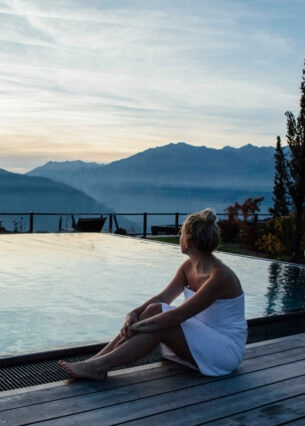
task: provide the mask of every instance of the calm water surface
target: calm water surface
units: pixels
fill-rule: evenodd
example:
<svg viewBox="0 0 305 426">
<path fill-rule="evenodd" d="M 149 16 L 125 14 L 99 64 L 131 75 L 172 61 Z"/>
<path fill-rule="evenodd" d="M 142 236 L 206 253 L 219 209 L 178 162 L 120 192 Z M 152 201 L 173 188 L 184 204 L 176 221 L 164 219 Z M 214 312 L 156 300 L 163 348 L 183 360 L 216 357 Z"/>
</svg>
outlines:
<svg viewBox="0 0 305 426">
<path fill-rule="evenodd" d="M 178 246 L 106 234 L 36 234 L 0 235 L 0 356 L 24 352 L 29 352 L 66 345 L 96 341 L 107 341 L 118 331 L 127 312 L 161 290 L 169 281 L 185 256 L 181 254 Z M 305 308 L 305 267 L 247 257 L 227 254 L 218 252 L 217 256 L 235 270 L 241 280 L 246 296 L 246 314 L 247 318 L 272 314 L 295 309 Z"/>
</svg>

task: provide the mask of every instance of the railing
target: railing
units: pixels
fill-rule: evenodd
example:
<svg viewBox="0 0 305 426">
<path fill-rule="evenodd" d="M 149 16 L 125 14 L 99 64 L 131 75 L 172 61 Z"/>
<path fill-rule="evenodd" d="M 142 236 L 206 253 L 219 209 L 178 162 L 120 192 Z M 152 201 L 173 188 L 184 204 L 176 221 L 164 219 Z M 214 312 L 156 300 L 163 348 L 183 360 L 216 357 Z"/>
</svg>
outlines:
<svg viewBox="0 0 305 426">
<path fill-rule="evenodd" d="M 81 218 L 99 218 L 103 216 L 107 218 L 104 226 L 102 232 L 125 234 L 137 236 L 140 235 L 145 239 L 147 235 L 168 234 L 177 234 L 188 213 L 181 213 L 177 212 L 173 213 L 108 213 L 91 213 L 40 213 L 36 212 L 16 213 L 0 213 L 0 233 L 23 233 L 46 232 L 73 232 L 73 222 Z M 260 221 L 271 216 L 267 214 L 259 214 L 256 218 Z M 225 213 L 215 213 L 219 219 L 227 217 Z"/>
<path fill-rule="evenodd" d="M 9 212 L 0 213 L 0 232 L 16 233 L 61 232 L 73 231 L 73 220 L 80 218 L 100 218 L 101 216 L 108 217 L 102 232 L 117 233 L 132 235 L 136 236 L 141 235 L 144 239 L 148 235 L 161 234 L 177 234 L 181 225 L 189 213 L 183 213 L 179 212 L 171 213 L 122 213 L 104 212 L 92 213 L 85 212 L 69 213 L 29 212 L 15 213 Z M 259 214 L 256 218 L 260 221 L 271 216 L 267 214 Z M 222 213 L 215 213 L 219 219 L 226 218 L 228 214 Z"/>
</svg>

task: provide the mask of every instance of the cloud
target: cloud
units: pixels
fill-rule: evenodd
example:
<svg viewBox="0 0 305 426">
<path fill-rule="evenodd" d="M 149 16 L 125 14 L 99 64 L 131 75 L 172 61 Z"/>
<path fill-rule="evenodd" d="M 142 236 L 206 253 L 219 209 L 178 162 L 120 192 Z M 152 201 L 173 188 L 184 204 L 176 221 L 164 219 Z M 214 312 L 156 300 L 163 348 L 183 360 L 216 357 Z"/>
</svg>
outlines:
<svg viewBox="0 0 305 426">
<path fill-rule="evenodd" d="M 26 158 L 35 157 L 35 146 L 40 147 L 47 161 L 54 145 L 59 155 L 67 155 L 68 160 L 76 154 L 104 152 L 107 157 L 110 151 L 131 154 L 151 146 L 182 140 L 192 143 L 217 147 L 248 143 L 269 145 L 274 143 L 274 138 L 283 128 L 283 115 L 286 109 L 295 110 L 298 106 L 298 92 L 302 63 L 304 31 L 303 26 L 297 26 L 305 9 L 301 1 L 278 0 L 276 8 L 273 1 L 253 2 L 217 0 L 213 1 L 130 1 L 102 2 L 95 0 L 55 0 L 51 2 L 36 0 L 3 0 L 0 7 L 0 51 L 1 55 L 0 76 L 0 140 L 2 152 L 6 152 L 6 143 L 14 144 L 14 139 L 27 141 L 28 153 Z M 73 146 L 82 146 L 83 150 L 73 151 Z M 16 144 L 16 159 L 20 151 Z"/>
</svg>

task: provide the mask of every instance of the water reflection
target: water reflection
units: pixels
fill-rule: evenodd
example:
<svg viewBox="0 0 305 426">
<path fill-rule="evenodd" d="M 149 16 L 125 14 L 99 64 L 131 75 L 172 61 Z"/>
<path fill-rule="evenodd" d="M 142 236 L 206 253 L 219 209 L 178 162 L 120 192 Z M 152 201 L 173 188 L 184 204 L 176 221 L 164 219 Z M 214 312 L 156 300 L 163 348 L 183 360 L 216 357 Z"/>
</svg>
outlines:
<svg viewBox="0 0 305 426">
<path fill-rule="evenodd" d="M 271 262 L 269 268 L 269 284 L 266 295 L 267 300 L 266 313 L 271 314 L 281 311 L 295 311 L 305 307 L 305 267 L 288 265 L 284 263 L 276 262 Z"/>
</svg>

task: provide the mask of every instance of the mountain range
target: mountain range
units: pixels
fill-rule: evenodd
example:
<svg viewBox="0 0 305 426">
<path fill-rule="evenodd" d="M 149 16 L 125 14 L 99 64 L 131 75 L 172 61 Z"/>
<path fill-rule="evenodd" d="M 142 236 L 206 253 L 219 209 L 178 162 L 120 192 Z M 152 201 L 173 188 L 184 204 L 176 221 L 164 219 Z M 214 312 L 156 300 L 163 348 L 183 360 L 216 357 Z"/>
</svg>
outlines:
<svg viewBox="0 0 305 426">
<path fill-rule="evenodd" d="M 223 213 L 225 208 L 237 201 L 241 202 L 250 197 L 258 197 L 263 195 L 265 199 L 261 206 L 261 211 L 266 213 L 272 204 L 272 192 L 274 172 L 274 147 L 256 147 L 252 145 L 246 145 L 240 148 L 225 147 L 221 149 L 193 146 L 186 143 L 180 142 L 146 150 L 130 157 L 107 164 L 87 163 L 80 161 L 50 162 L 29 172 L 28 177 L 45 177 L 65 184 L 80 190 L 100 203 L 105 204 L 118 213 L 167 212 L 186 212 L 197 211 L 208 206 L 213 208 L 218 213 Z"/>
</svg>

